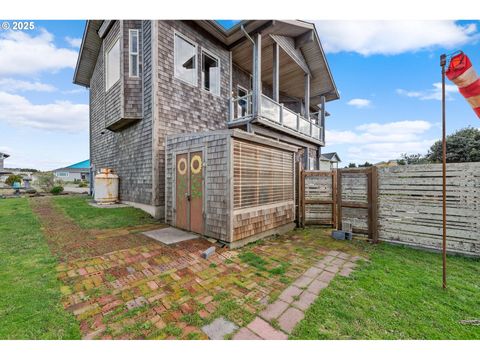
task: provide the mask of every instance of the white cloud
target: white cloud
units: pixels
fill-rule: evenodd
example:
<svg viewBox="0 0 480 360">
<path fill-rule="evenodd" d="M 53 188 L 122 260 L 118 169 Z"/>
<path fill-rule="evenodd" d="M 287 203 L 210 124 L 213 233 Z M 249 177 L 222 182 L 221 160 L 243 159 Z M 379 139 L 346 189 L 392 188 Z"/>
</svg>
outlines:
<svg viewBox="0 0 480 360">
<path fill-rule="evenodd" d="M 403 89 L 396 89 L 397 94 L 404 96 L 413 98 L 417 98 L 421 100 L 442 100 L 442 84 L 439 82 L 433 84 L 431 89 L 426 90 L 414 91 L 410 91 Z M 458 89 L 456 85 L 446 84 L 445 88 L 446 98 L 447 99 L 451 100 L 452 98 L 451 94 L 457 93 Z"/>
<path fill-rule="evenodd" d="M 88 129 L 88 120 L 89 116 L 88 105 L 84 104 L 76 104 L 66 101 L 57 101 L 53 103 L 37 105 L 32 103 L 26 98 L 21 96 L 0 91 L 0 120 L 15 126 L 24 126 L 43 130 L 74 133 Z"/>
<path fill-rule="evenodd" d="M 352 106 L 359 108 L 365 108 L 370 106 L 371 105 L 371 101 L 367 99 L 355 98 L 356 99 L 352 99 L 346 103 L 349 105 Z"/>
<path fill-rule="evenodd" d="M 82 39 L 80 38 L 73 38 L 68 36 L 66 37 L 65 38 L 66 42 L 72 47 L 79 48 L 81 45 Z"/>
<path fill-rule="evenodd" d="M 354 131 L 350 130 L 344 131 L 330 130 L 326 130 L 326 142 L 328 146 L 343 145 L 348 145 L 347 152 L 344 156 L 339 155 L 348 162 L 364 163 L 365 161 L 374 162 L 399 158 L 402 153 L 425 153 L 435 140 L 425 139 L 424 134 L 434 125 L 429 122 L 422 120 L 406 120 L 381 124 L 377 123 L 368 123 L 357 126 Z"/>
<path fill-rule="evenodd" d="M 75 68 L 77 57 L 77 51 L 69 49 L 56 47 L 54 43 L 54 39 L 52 34 L 42 28 L 37 35 L 32 35 L 27 32 L 16 31 L 0 32 L 0 76 L 17 75 L 29 75 L 38 73 L 42 71 L 49 71 L 54 72 L 66 68 Z"/>
<path fill-rule="evenodd" d="M 57 89 L 52 85 L 36 81 L 34 82 L 15 79 L 9 78 L 0 79 L 0 90 L 8 92 L 27 91 L 48 92 L 52 92 Z"/>
<path fill-rule="evenodd" d="M 441 47 L 451 49 L 472 41 L 476 41 L 479 37 L 476 24 L 461 25 L 449 20 L 443 21 L 358 21 L 314 21 L 325 51 L 330 53 L 347 52 L 356 52 L 365 56 L 377 54 L 391 55 Z"/>
</svg>

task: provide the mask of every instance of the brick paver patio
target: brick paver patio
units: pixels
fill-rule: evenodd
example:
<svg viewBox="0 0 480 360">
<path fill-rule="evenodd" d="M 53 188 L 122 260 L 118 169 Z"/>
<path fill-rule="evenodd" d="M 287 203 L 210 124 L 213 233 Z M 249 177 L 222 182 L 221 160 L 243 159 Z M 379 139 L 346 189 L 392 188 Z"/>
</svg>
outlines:
<svg viewBox="0 0 480 360">
<path fill-rule="evenodd" d="M 201 252 L 213 244 L 203 239 L 191 240 L 171 245 L 165 245 L 150 239 L 140 233 L 145 227 L 86 231 L 74 225 L 75 234 L 69 235 L 68 228 L 72 227 L 71 220 L 49 208 L 39 215 L 49 245 L 62 262 L 57 266 L 58 276 L 63 283 L 61 288 L 63 305 L 79 319 L 82 334 L 87 339 L 208 339 L 202 327 L 213 337 L 237 338 L 252 339 L 285 339 L 313 300 L 312 294 L 317 295 L 337 273 L 347 275 L 355 267 L 349 254 L 329 251 L 315 240 L 319 236 L 328 237 L 328 230 L 316 230 L 313 234 L 300 231 L 256 243 L 234 251 L 217 248 L 216 253 L 207 259 L 201 258 Z"/>
</svg>

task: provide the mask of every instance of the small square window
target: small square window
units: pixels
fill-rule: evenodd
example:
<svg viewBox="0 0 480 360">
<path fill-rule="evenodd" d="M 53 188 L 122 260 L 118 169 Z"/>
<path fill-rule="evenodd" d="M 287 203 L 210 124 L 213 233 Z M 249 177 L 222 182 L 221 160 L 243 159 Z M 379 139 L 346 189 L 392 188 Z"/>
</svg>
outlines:
<svg viewBox="0 0 480 360">
<path fill-rule="evenodd" d="M 217 58 L 202 51 L 202 83 L 203 89 L 220 96 L 220 66 L 218 58 Z"/>
</svg>

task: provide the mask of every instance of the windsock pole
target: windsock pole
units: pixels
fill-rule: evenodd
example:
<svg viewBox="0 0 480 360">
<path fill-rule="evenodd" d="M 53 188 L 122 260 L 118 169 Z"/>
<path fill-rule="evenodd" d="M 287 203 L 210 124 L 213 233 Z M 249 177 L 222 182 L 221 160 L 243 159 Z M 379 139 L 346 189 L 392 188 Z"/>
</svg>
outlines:
<svg viewBox="0 0 480 360">
<path fill-rule="evenodd" d="M 445 77 L 446 55 L 442 54 L 440 57 L 440 64 L 442 68 L 442 179 L 442 193 L 443 197 L 442 201 L 443 219 L 443 238 L 442 247 L 443 269 L 443 279 L 442 286 L 445 290 L 447 288 L 446 267 L 446 239 L 447 235 L 446 226 L 446 110 L 445 81 Z"/>
</svg>

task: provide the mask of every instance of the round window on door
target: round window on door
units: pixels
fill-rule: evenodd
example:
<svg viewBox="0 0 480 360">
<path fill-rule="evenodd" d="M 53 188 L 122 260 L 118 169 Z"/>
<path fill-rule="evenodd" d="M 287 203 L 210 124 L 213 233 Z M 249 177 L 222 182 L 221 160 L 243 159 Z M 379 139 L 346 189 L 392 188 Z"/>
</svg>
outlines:
<svg viewBox="0 0 480 360">
<path fill-rule="evenodd" d="M 185 158 L 181 158 L 178 162 L 177 165 L 178 173 L 181 175 L 185 175 L 187 171 L 187 163 Z"/>
<path fill-rule="evenodd" d="M 202 168 L 202 160 L 200 156 L 198 155 L 194 155 L 191 160 L 191 172 L 194 174 L 198 174 L 201 172 Z"/>
</svg>

